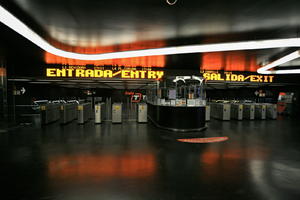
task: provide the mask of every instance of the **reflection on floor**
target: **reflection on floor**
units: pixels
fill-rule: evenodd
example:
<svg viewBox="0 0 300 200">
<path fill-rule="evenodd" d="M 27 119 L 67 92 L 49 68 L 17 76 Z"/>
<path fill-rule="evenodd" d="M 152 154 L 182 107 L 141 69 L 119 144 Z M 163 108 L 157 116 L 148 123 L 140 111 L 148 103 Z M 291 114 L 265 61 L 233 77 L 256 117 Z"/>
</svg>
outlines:
<svg viewBox="0 0 300 200">
<path fill-rule="evenodd" d="M 233 121 L 227 122 L 213 121 L 208 124 L 208 128 L 204 133 L 175 134 L 157 129 L 150 124 L 138 124 L 134 122 L 128 122 L 121 124 L 107 124 L 95 125 L 91 122 L 84 125 L 77 125 L 76 122 L 63 126 L 53 124 L 41 129 L 26 127 L 22 129 L 0 134 L 0 153 L 1 157 L 0 172 L 2 185 L 1 199 L 19 199 L 25 200 L 40 199 L 75 200 L 106 200 L 129 199 L 140 200 L 229 199 L 263 199 L 299 199 L 300 195 L 300 124 L 296 121 L 279 119 L 272 121 Z M 177 138 L 192 137 L 201 137 L 213 137 L 228 136 L 229 140 L 220 143 L 198 144 L 189 144 L 177 142 Z"/>
</svg>

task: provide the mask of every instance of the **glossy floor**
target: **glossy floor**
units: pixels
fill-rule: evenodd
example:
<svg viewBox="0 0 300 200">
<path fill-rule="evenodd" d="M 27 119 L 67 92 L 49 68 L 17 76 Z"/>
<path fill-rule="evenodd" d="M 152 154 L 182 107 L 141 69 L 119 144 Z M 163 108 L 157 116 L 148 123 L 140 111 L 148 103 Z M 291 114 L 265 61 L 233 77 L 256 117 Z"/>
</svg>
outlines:
<svg viewBox="0 0 300 200">
<path fill-rule="evenodd" d="M 148 200 L 223 199 L 255 200 L 300 199 L 300 123 L 296 120 L 278 119 L 280 120 L 229 122 L 213 121 L 208 124 L 208 129 L 202 133 L 189 133 L 186 137 L 202 136 L 206 137 L 219 136 L 228 136 L 229 140 L 221 143 L 205 144 L 187 144 L 178 142 L 174 139 L 182 137 L 181 133 L 176 135 L 157 129 L 150 124 L 138 124 L 134 122 L 129 122 L 121 124 L 109 124 L 95 125 L 91 122 L 84 125 L 78 125 L 74 122 L 62 127 L 56 124 L 50 125 L 41 129 L 26 127 L 19 130 L 0 134 L 1 176 L 1 199 L 10 199 L 31 200 L 35 199 L 80 200 L 119 200 Z"/>
</svg>

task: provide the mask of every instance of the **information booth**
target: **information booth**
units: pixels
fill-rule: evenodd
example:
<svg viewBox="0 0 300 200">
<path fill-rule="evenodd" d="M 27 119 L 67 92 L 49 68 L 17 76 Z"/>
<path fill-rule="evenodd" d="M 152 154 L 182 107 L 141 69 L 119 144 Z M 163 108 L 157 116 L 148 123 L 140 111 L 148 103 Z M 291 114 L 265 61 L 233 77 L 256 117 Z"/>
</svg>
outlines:
<svg viewBox="0 0 300 200">
<path fill-rule="evenodd" d="M 206 102 L 205 83 L 203 77 L 193 76 L 178 76 L 174 77 L 169 77 L 148 88 L 147 92 L 148 114 L 148 118 L 158 127 L 174 131 L 182 132 L 195 131 L 200 131 L 206 129 L 205 122 L 205 112 Z"/>
</svg>

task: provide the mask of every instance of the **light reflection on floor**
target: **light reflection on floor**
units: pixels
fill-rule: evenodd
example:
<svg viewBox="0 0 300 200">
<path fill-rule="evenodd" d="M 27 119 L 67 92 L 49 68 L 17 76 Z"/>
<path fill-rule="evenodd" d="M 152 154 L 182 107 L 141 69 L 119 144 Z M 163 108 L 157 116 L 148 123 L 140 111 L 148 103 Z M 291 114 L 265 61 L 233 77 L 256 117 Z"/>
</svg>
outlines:
<svg viewBox="0 0 300 200">
<path fill-rule="evenodd" d="M 150 124 L 138 124 L 134 122 L 113 125 L 109 123 L 96 126 L 92 123 L 88 123 L 83 126 L 78 126 L 75 122 L 62 127 L 53 124 L 42 129 L 36 129 L 28 127 L 14 132 L 0 134 L 1 176 L 5 184 L 2 188 L 4 199 L 61 199 L 65 200 L 122 199 L 159 199 L 163 200 L 184 199 L 298 199 L 300 192 L 297 186 L 300 182 L 299 172 L 300 168 L 300 135 L 300 126 L 297 121 L 279 120 L 275 121 L 235 121 L 227 122 L 213 121 L 209 123 L 204 137 L 214 137 L 229 136 L 229 140 L 220 143 L 200 144 L 189 144 L 177 142 L 178 135 L 157 129 Z"/>
</svg>

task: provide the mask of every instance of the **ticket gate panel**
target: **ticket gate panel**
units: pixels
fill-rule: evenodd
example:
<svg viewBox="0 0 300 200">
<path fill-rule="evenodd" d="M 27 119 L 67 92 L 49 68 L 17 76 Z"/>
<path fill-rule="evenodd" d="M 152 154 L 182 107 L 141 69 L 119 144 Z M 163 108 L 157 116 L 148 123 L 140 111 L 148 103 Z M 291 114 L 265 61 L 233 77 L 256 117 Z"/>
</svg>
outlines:
<svg viewBox="0 0 300 200">
<path fill-rule="evenodd" d="M 223 104 L 223 120 L 230 120 L 230 113 L 231 107 L 230 109 L 231 105 L 229 104 Z"/>
<path fill-rule="evenodd" d="M 122 123 L 122 104 L 120 103 L 113 103 L 112 108 L 112 123 Z"/>
<path fill-rule="evenodd" d="M 101 104 L 96 104 L 95 107 L 95 123 L 102 123 L 102 121 L 101 116 L 102 118 L 101 114 L 102 108 L 101 109 Z"/>
<path fill-rule="evenodd" d="M 266 105 L 262 105 L 262 119 L 266 119 Z"/>
<path fill-rule="evenodd" d="M 78 105 L 77 110 L 78 117 L 77 119 L 78 124 L 83 124 L 88 121 L 91 115 L 91 104 L 89 103 L 86 103 Z"/>
<path fill-rule="evenodd" d="M 262 119 L 262 120 L 266 119 L 266 105 L 259 104 L 255 104 L 255 118 L 258 119 Z"/>
<path fill-rule="evenodd" d="M 243 118 L 245 119 L 254 120 L 255 118 L 255 108 L 254 104 L 244 104 L 243 107 Z"/>
<path fill-rule="evenodd" d="M 147 104 L 143 103 L 140 103 L 136 106 L 138 106 L 138 122 L 144 123 L 147 122 Z"/>
<path fill-rule="evenodd" d="M 211 111 L 210 105 L 206 105 L 205 115 L 205 119 L 206 121 L 210 121 L 210 111 L 211 113 L 210 109 Z"/>
<path fill-rule="evenodd" d="M 230 120 L 230 113 L 231 107 L 230 109 L 230 104 L 222 103 L 212 103 L 211 105 L 210 103 L 211 109 L 211 116 L 214 118 L 222 120 Z"/>
<path fill-rule="evenodd" d="M 277 105 L 275 104 L 266 104 L 266 117 L 269 119 L 277 119 Z"/>
<path fill-rule="evenodd" d="M 243 119 L 243 105 L 241 104 L 231 104 L 231 117 L 232 119 L 241 120 Z"/>
</svg>

